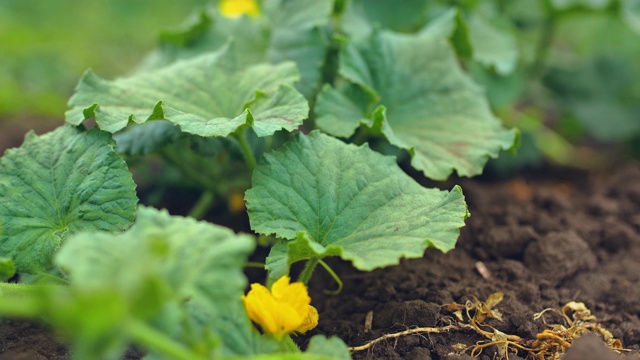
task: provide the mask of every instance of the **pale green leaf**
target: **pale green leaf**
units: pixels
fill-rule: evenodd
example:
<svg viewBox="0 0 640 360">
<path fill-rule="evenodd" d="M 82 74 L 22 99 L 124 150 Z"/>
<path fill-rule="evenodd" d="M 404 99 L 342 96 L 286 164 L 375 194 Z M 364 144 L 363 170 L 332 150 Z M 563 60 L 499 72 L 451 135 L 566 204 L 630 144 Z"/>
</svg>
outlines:
<svg viewBox="0 0 640 360">
<path fill-rule="evenodd" d="M 242 271 L 246 258 L 254 250 L 255 242 L 249 235 L 236 234 L 227 228 L 187 218 L 171 216 L 165 211 L 140 207 L 134 225 L 124 233 L 114 234 L 103 232 L 83 232 L 69 238 L 56 256 L 56 263 L 68 272 L 75 298 L 90 298 L 90 295 L 108 294 L 113 304 L 121 304 L 119 311 L 114 312 L 105 328 L 108 333 L 97 333 L 91 340 L 97 342 L 103 339 L 120 338 L 131 341 L 131 334 L 127 333 L 127 323 L 133 319 L 146 322 L 171 335 L 179 341 L 188 344 L 202 343 L 212 350 L 218 337 L 224 342 L 226 337 L 243 335 L 252 331 L 251 324 L 245 313 L 238 310 L 242 308 L 241 298 L 247 283 Z M 91 327 L 91 321 L 77 321 L 54 315 L 57 325 L 64 327 Z M 96 298 L 78 306 L 85 306 L 89 311 L 100 305 L 100 300 Z M 69 329 L 77 340 L 83 338 L 86 328 Z M 230 326 L 225 319 L 233 315 L 235 334 L 226 334 Z M 204 316 L 208 320 L 204 324 L 198 320 L 197 316 Z"/>
<path fill-rule="evenodd" d="M 50 133 L 39 136 L 29 132 L 20 148 L 7 150 L 0 162 L 0 226 L 3 230 L 0 236 L 0 254 L 13 258 L 18 272 L 34 273 L 47 270 L 51 267 L 53 254 L 62 242 L 75 232 L 90 230 L 121 231 L 128 227 L 133 220 L 137 201 L 135 185 L 124 161 L 113 149 L 115 144 L 108 133 L 95 129 L 88 131 L 69 126 L 63 126 Z"/>
<path fill-rule="evenodd" d="M 235 58 L 240 56 L 232 48 L 226 47 L 221 51 L 178 62 L 155 71 L 138 74 L 132 77 L 110 81 L 104 80 L 89 71 L 83 77 L 69 102 L 70 110 L 66 113 L 67 122 L 76 125 L 93 116 L 101 129 L 111 132 L 122 130 L 129 122 L 142 123 L 148 120 L 168 120 L 177 125 L 185 132 L 202 136 L 227 136 L 243 125 L 251 125 L 258 136 L 272 135 L 276 130 L 284 129 L 290 131 L 297 128 L 308 115 L 308 105 L 304 97 L 291 87 L 300 78 L 294 63 L 288 62 L 277 65 L 259 64 L 244 68 L 238 66 Z"/>
<path fill-rule="evenodd" d="M 358 38 L 368 36 L 374 28 L 382 28 L 400 32 L 414 32 L 423 26 L 427 20 L 429 2 L 422 0 L 406 0 L 402 2 L 402 6 L 398 6 L 397 0 L 378 0 L 374 1 L 360 0 L 350 0 L 342 18 L 342 26 L 345 32 L 354 38 Z"/>
<path fill-rule="evenodd" d="M 321 78 L 321 69 L 324 63 L 329 43 L 322 28 L 328 23 L 332 9 L 333 2 L 329 0 L 300 0 L 296 1 L 268 0 L 261 2 L 263 13 L 257 17 L 226 18 L 213 8 L 194 17 L 180 30 L 163 35 L 164 44 L 147 58 L 141 69 L 155 68 L 169 64 L 177 60 L 216 50 L 231 39 L 242 55 L 238 60 L 238 64 L 243 66 L 260 62 L 279 63 L 283 61 L 294 61 L 300 70 L 301 80 L 295 87 L 310 99 L 319 89 Z"/>
<path fill-rule="evenodd" d="M 320 335 L 316 335 L 310 339 L 309 345 L 306 351 L 307 354 L 315 354 L 329 356 L 336 359 L 348 360 L 351 359 L 350 352 L 346 344 L 339 338 L 335 336 L 327 337 Z"/>
<path fill-rule="evenodd" d="M 344 259 L 351 260 L 358 269 L 367 270 L 398 263 L 400 258 L 420 257 L 429 246 L 445 251 L 452 249 L 468 214 L 461 190 L 456 186 L 451 192 L 424 188 L 403 172 L 395 163 L 395 158 L 381 155 L 364 146 L 347 145 L 336 139 L 316 131 L 307 136 L 299 134 L 277 151 L 264 156 L 254 171 L 252 182 L 253 186 L 245 195 L 251 226 L 258 233 L 275 235 L 284 239 L 298 239 L 289 243 L 287 254 L 292 261 L 303 258 L 339 255 Z M 270 263 L 279 260 L 271 257 Z"/>
<path fill-rule="evenodd" d="M 640 35 L 640 0 L 628 0 L 622 2 L 621 13 L 622 17 L 626 23 L 636 34 Z"/>
<path fill-rule="evenodd" d="M 492 113 L 482 90 L 462 71 L 452 50 L 447 41 L 448 35 L 440 26 L 416 35 L 405 35 L 382 31 L 374 32 L 366 41 L 345 45 L 340 55 L 340 75 L 360 88 L 371 97 L 364 107 L 360 96 L 353 97 L 353 91 L 348 87 L 342 86 L 334 90 L 325 87 L 317 99 L 316 123 L 321 129 L 338 136 L 352 133 L 361 121 L 371 127 L 380 130 L 393 145 L 406 149 L 412 156 L 412 165 L 429 177 L 436 179 L 446 179 L 454 169 L 460 176 L 471 176 L 480 174 L 489 157 L 496 157 L 501 149 L 510 149 L 516 137 L 515 131 L 505 129 L 500 122 Z M 360 109 L 360 116 L 355 116 L 355 107 Z M 344 112 L 345 104 L 348 104 L 349 113 Z M 343 97 L 336 95 L 335 91 L 342 92 Z"/>
<path fill-rule="evenodd" d="M 470 39 L 473 46 L 473 58 L 477 61 L 488 67 L 494 68 L 497 73 L 501 75 L 507 75 L 513 72 L 517 66 L 518 56 L 518 49 L 516 40 L 508 30 L 499 28 L 489 22 L 478 15 L 468 18 L 469 34 Z"/>
<path fill-rule="evenodd" d="M 131 124 L 123 131 L 116 133 L 113 137 L 117 144 L 117 152 L 130 155 L 147 155 L 175 142 L 183 136 L 187 134 L 180 132 L 180 128 L 168 121 L 162 120 L 158 120 L 139 124 Z"/>
</svg>

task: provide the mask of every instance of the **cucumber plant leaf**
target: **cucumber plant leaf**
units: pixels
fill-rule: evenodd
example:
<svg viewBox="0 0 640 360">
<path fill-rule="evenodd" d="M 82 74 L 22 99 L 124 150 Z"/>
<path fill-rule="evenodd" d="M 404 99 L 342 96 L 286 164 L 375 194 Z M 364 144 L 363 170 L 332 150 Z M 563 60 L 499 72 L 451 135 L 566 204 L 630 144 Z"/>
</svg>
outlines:
<svg viewBox="0 0 640 360">
<path fill-rule="evenodd" d="M 426 23 L 429 13 L 429 2 L 418 0 L 411 0 L 403 1 L 402 6 L 398 6 L 397 1 L 391 0 L 365 1 L 367 0 L 351 0 L 348 4 L 345 10 L 342 23 L 345 32 L 352 37 L 357 38 L 367 36 L 377 27 L 399 32 L 413 32 L 419 29 Z"/>
<path fill-rule="evenodd" d="M 622 2 L 621 13 L 622 18 L 626 23 L 636 34 L 640 35 L 640 0 L 627 0 L 629 1 Z"/>
<path fill-rule="evenodd" d="M 66 119 L 68 123 L 78 125 L 88 118 L 95 117 L 99 128 L 113 133 L 123 129 L 131 122 L 140 124 L 148 120 L 168 120 L 177 125 L 185 132 L 202 136 L 226 136 L 244 125 L 252 126 L 258 136 L 268 136 L 281 129 L 291 131 L 297 128 L 308 115 L 308 105 L 304 97 L 291 86 L 300 78 L 295 64 L 291 62 L 282 63 L 278 65 L 258 64 L 244 68 L 237 65 L 236 58 L 240 56 L 230 46 L 213 53 L 182 61 L 155 71 L 142 73 L 126 78 L 109 81 L 102 79 L 90 71 L 85 73 L 69 103 Z"/>
<path fill-rule="evenodd" d="M 493 114 L 481 89 L 462 71 L 442 29 L 438 27 L 432 31 L 428 30 L 415 35 L 400 34 L 384 31 L 375 31 L 366 40 L 347 44 L 341 49 L 339 73 L 348 83 L 335 88 L 325 86 L 317 99 L 316 123 L 322 130 L 337 136 L 349 136 L 361 124 L 381 133 L 394 145 L 408 151 L 412 157 L 411 165 L 432 179 L 446 179 L 454 169 L 460 176 L 472 176 L 480 173 L 489 157 L 496 157 L 501 149 L 510 149 L 516 141 L 516 130 L 506 130 Z M 362 93 L 368 95 L 369 99 L 365 101 Z M 359 87 L 360 93 L 353 86 Z"/>
<path fill-rule="evenodd" d="M 252 332 L 252 326 L 246 314 L 236 311 L 242 307 L 241 296 L 247 283 L 242 271 L 248 255 L 254 250 L 255 242 L 249 235 L 237 234 L 227 228 L 183 217 L 171 216 L 165 211 L 140 206 L 134 225 L 124 233 L 116 234 L 104 232 L 84 232 L 71 236 L 56 256 L 56 264 L 69 273 L 72 298 L 66 312 L 52 307 L 49 315 L 55 324 L 72 334 L 83 348 L 84 354 L 90 354 L 102 346 L 100 342 L 106 340 L 116 345 L 136 340 L 136 333 L 129 332 L 128 323 L 143 322 L 171 336 L 178 341 L 194 348 L 201 346 L 211 351 L 224 345 L 227 337 L 238 336 L 238 330 L 227 333 L 228 324 L 223 320 L 230 315 L 230 310 L 236 309 L 234 322 L 246 333 Z M 102 323 L 108 322 L 109 333 L 94 331 L 96 322 L 76 315 L 85 309 L 90 315 L 104 305 L 101 296 L 109 297 L 116 308 L 109 319 L 102 319 Z M 205 303 L 209 321 L 205 324 L 197 322 L 195 317 L 203 308 Z M 94 338 L 86 339 L 88 333 Z"/>
<path fill-rule="evenodd" d="M 143 70 L 167 65 L 177 60 L 216 50 L 231 39 L 243 55 L 237 60 L 243 65 L 253 64 L 257 62 L 279 63 L 286 60 L 294 60 L 301 73 L 301 80 L 295 87 L 309 99 L 318 91 L 322 75 L 321 70 L 328 48 L 329 43 L 323 27 L 328 24 L 334 1 L 326 0 L 302 0 L 296 1 L 268 0 L 261 2 L 262 14 L 256 17 L 243 16 L 236 18 L 227 18 L 214 9 L 201 11 L 179 30 L 163 34 L 161 47 L 152 53 L 141 67 Z"/>
<path fill-rule="evenodd" d="M 359 269 L 368 270 L 398 263 L 401 257 L 421 257 L 428 246 L 444 251 L 452 249 L 468 214 L 463 195 L 459 186 L 450 191 L 424 188 L 403 172 L 395 163 L 395 158 L 379 154 L 364 146 L 347 145 L 336 139 L 315 130 L 307 136 L 298 134 L 280 149 L 263 157 L 253 173 L 252 188 L 246 192 L 245 197 L 252 229 L 261 234 L 276 234 L 289 249 L 280 256 L 270 256 L 266 264 L 269 269 L 286 255 L 288 264 L 304 258 L 338 256 L 350 261 Z M 270 278 L 278 278 L 282 271 L 270 271 Z"/>
<path fill-rule="evenodd" d="M 479 15 L 469 16 L 467 23 L 469 28 L 468 32 L 473 48 L 473 59 L 486 66 L 494 69 L 496 73 L 503 76 L 512 73 L 516 68 L 519 55 L 516 40 L 508 30 L 497 27 Z"/>
<path fill-rule="evenodd" d="M 34 273 L 49 270 L 52 264 L 52 256 L 61 243 L 73 233 L 89 230 L 120 231 L 126 229 L 132 222 L 135 214 L 137 201 L 134 182 L 125 162 L 114 150 L 114 143 L 110 134 L 96 129 L 88 131 L 69 126 L 63 126 L 49 133 L 39 136 L 32 132 L 27 135 L 21 147 L 7 151 L 0 161 L 0 225 L 2 231 L 0 238 L 0 254 L 13 258 L 18 272 Z"/>
</svg>

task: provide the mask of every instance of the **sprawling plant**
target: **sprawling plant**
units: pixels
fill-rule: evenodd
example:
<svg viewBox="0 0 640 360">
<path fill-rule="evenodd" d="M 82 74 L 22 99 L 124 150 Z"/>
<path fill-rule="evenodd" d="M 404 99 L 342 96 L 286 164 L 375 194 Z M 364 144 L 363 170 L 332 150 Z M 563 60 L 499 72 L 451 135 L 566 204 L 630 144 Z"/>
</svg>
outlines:
<svg viewBox="0 0 640 360">
<path fill-rule="evenodd" d="M 117 359 L 132 342 L 148 350 L 147 359 L 201 359 L 249 357 L 259 359 L 349 359 L 347 348 L 338 338 L 312 337 L 305 353 L 300 353 L 289 335 L 309 331 L 319 321 L 305 288 L 318 264 L 330 270 L 323 259 L 337 256 L 366 271 L 399 263 L 400 258 L 419 258 L 429 246 L 445 252 L 453 249 L 468 212 L 461 189 L 425 188 L 398 166 L 398 159 L 426 177 L 442 181 L 455 172 L 461 176 L 479 175 L 488 159 L 515 145 L 518 132 L 506 129 L 492 113 L 481 88 L 473 82 L 460 65 L 460 58 L 471 58 L 500 72 L 511 71 L 515 58 L 510 49 L 482 47 L 498 32 L 481 19 L 420 1 L 409 1 L 398 9 L 394 1 L 270 0 L 225 2 L 199 12 L 180 29 L 163 34 L 160 46 L 129 76 L 108 81 L 88 70 L 82 77 L 70 101 L 65 124 L 47 135 L 28 134 L 22 147 L 7 151 L 0 161 L 0 277 L 21 280 L 0 285 L 0 314 L 43 318 L 71 340 L 76 359 Z M 128 164 L 159 155 L 169 169 L 179 170 L 179 180 L 198 188 L 203 195 L 187 218 L 138 204 L 136 189 Z M 259 240 L 206 221 L 198 221 L 217 199 L 231 198 L 243 192 L 252 231 L 272 246 L 264 268 L 268 270 L 267 286 L 257 284 L 244 296 L 247 281 L 242 271 Z M 292 264 L 306 262 L 296 281 L 290 281 Z M 483 30 L 469 36 L 469 26 Z"/>
</svg>

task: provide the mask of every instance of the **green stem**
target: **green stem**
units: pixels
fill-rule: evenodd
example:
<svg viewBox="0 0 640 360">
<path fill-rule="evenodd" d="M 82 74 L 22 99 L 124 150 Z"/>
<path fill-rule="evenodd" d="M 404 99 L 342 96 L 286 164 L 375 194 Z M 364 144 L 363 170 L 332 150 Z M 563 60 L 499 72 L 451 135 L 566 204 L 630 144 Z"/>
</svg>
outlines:
<svg viewBox="0 0 640 360">
<path fill-rule="evenodd" d="M 298 279 L 298 281 L 303 282 L 301 283 L 307 284 L 315 268 L 321 259 L 315 257 L 308 260 L 303 270 Z"/>
<path fill-rule="evenodd" d="M 53 285 L 37 285 L 9 283 L 0 283 L 0 315 L 22 317 L 34 317 L 40 315 L 42 308 L 42 293 L 47 289 L 55 289 L 66 290 L 67 286 Z"/>
<path fill-rule="evenodd" d="M 215 194 L 209 190 L 205 190 L 202 194 L 198 200 L 189 213 L 188 216 L 197 219 L 202 219 L 206 214 L 213 204 L 215 198 Z"/>
<path fill-rule="evenodd" d="M 238 129 L 238 131 L 234 133 L 234 136 L 239 143 L 242 152 L 246 163 L 249 169 L 252 170 L 256 167 L 257 163 L 255 157 L 251 148 L 246 138 L 246 127 L 244 128 Z"/>
<path fill-rule="evenodd" d="M 357 145 L 361 145 L 368 141 L 370 137 L 370 131 L 362 126 L 360 126 L 357 130 L 357 131 L 351 142 L 353 144 Z"/>
<path fill-rule="evenodd" d="M 194 352 L 190 349 L 184 346 L 165 334 L 157 330 L 143 322 L 136 320 L 134 320 L 127 324 L 127 332 L 134 338 L 136 342 L 145 347 L 160 352 L 169 357 L 178 360 L 208 360 L 208 358 Z"/>
<path fill-rule="evenodd" d="M 280 342 L 279 349 L 281 352 L 290 353 L 300 353 L 300 350 L 296 343 L 292 340 L 291 336 L 287 334 L 282 338 Z"/>
<path fill-rule="evenodd" d="M 41 302 L 36 300 L 31 297 L 23 297 L 17 298 L 19 299 L 4 296 L 4 292 L 0 297 L 0 316 L 21 317 L 35 317 L 41 314 Z"/>
<path fill-rule="evenodd" d="M 343 287 L 343 283 L 341 279 L 339 277 L 328 264 L 321 260 L 319 260 L 319 263 L 332 278 L 337 283 L 338 287 L 336 290 L 325 290 L 324 293 L 327 294 L 332 295 L 336 295 L 340 293 L 342 291 Z"/>
<path fill-rule="evenodd" d="M 0 296 L 4 298 L 17 297 L 26 297 L 30 296 L 34 293 L 42 291 L 43 288 L 57 288 L 66 289 L 64 286 L 51 284 L 30 284 L 8 283 L 0 283 Z"/>
</svg>

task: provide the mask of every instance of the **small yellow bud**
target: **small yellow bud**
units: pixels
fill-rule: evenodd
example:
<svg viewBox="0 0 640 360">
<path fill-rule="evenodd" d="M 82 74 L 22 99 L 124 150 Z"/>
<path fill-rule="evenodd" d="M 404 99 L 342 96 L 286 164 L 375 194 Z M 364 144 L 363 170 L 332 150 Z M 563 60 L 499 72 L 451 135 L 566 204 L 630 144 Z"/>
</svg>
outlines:
<svg viewBox="0 0 640 360">
<path fill-rule="evenodd" d="M 250 319 L 261 327 L 264 332 L 271 334 L 279 340 L 286 334 L 293 332 L 304 333 L 318 325 L 318 311 L 310 305 L 311 299 L 308 294 L 306 286 L 300 282 L 290 283 L 289 276 L 283 276 L 275 282 L 270 290 L 260 284 L 252 284 L 250 290 L 247 295 L 242 297 L 245 308 Z"/>
</svg>

